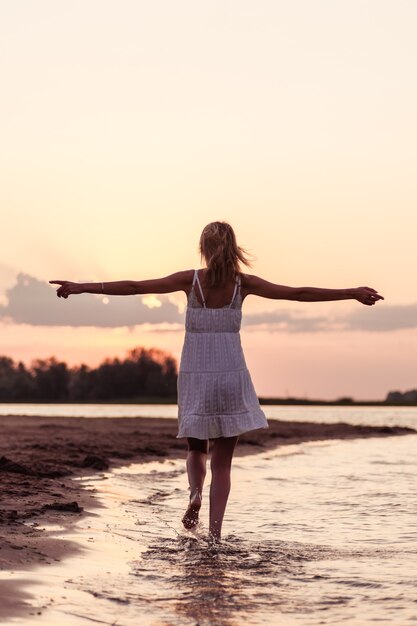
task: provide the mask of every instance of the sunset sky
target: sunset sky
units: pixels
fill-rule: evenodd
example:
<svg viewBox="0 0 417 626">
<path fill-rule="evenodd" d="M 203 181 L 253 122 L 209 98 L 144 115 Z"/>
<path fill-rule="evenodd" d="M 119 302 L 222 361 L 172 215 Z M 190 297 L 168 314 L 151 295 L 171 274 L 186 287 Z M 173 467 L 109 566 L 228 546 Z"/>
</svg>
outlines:
<svg viewBox="0 0 417 626">
<path fill-rule="evenodd" d="M 251 272 L 279 284 L 338 288 L 366 285 L 378 290 L 386 299 L 370 308 L 353 301 L 306 304 L 249 297 L 244 304 L 242 342 L 257 393 L 269 396 L 292 395 L 331 399 L 347 395 L 362 399 L 383 399 L 389 390 L 417 388 L 417 288 L 414 275 L 417 267 L 417 84 L 415 80 L 417 4 L 414 0 L 228 0 L 204 2 L 197 0 L 111 0 L 22 0 L 0 4 L 1 111 L 0 354 L 29 364 L 32 358 L 54 356 L 70 363 L 96 365 L 105 357 L 124 356 L 129 348 L 140 346 L 163 348 L 179 359 L 182 346 L 185 296 L 181 293 L 155 298 L 82 295 L 60 300 L 49 280 L 102 281 L 152 278 L 200 266 L 197 244 L 203 226 L 212 220 L 227 220 L 234 226 L 239 242 L 255 256 Z"/>
</svg>

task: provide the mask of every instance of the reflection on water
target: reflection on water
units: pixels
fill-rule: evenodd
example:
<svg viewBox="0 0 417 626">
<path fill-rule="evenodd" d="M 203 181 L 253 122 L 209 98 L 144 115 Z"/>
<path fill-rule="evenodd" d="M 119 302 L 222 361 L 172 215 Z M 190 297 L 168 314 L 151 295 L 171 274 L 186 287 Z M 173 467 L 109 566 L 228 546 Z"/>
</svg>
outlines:
<svg viewBox="0 0 417 626">
<path fill-rule="evenodd" d="M 279 614 L 295 608 L 294 598 L 287 592 L 289 576 L 301 578 L 306 576 L 303 561 L 332 556 L 331 551 L 314 547 L 310 550 L 304 546 L 273 541 L 265 541 L 260 544 L 246 542 L 238 537 L 228 536 L 221 546 L 215 547 L 200 539 L 191 537 L 165 538 L 150 546 L 142 556 L 143 562 L 133 570 L 136 575 L 142 577 L 151 576 L 158 579 L 158 594 L 160 600 L 160 588 L 165 588 L 164 601 L 167 605 L 171 599 L 178 618 L 188 617 L 191 624 L 197 623 L 201 626 L 231 626 L 241 623 L 289 623 L 288 619 Z M 300 609 L 305 610 L 305 602 Z M 186 623 L 180 618 L 179 623 Z"/>
<path fill-rule="evenodd" d="M 186 617 L 193 623 L 228 626 L 236 623 L 236 616 L 256 609 L 256 604 L 247 592 L 244 577 L 238 574 L 244 567 L 240 559 L 242 555 L 238 549 L 235 555 L 229 547 L 220 549 L 210 547 L 202 541 L 186 537 L 175 539 L 165 539 L 153 545 L 142 555 L 145 565 L 134 570 L 135 575 L 142 576 L 147 566 L 163 573 L 166 592 L 165 599 L 167 603 L 173 598 L 173 608 L 183 624 Z"/>
<path fill-rule="evenodd" d="M 232 492 L 224 524 L 224 542 L 214 549 L 207 541 L 208 485 L 203 495 L 203 512 L 200 530 L 195 535 L 182 530 L 180 521 L 189 495 L 182 461 L 168 461 L 117 469 L 99 479 L 85 480 L 86 486 L 97 488 L 105 508 L 99 510 L 94 522 L 82 520 L 77 538 L 84 544 L 85 555 L 39 571 L 50 594 L 66 596 L 41 616 L 24 624 L 81 624 L 95 622 L 123 626 L 138 625 L 232 626 L 249 625 L 305 626 L 388 623 L 401 624 L 417 622 L 417 573 L 415 568 L 417 531 L 416 434 L 402 437 L 326 442 L 284 447 L 276 452 L 235 459 Z"/>
</svg>

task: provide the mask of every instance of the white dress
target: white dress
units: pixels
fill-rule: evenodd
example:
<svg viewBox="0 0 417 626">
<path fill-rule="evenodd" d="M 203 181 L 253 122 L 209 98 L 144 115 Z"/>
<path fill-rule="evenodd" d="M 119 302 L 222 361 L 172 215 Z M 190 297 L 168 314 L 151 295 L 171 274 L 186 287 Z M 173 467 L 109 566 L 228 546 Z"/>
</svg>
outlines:
<svg viewBox="0 0 417 626">
<path fill-rule="evenodd" d="M 188 297 L 185 325 L 185 338 L 181 356 L 178 377 L 178 420 L 179 426 L 177 438 L 189 437 L 204 439 L 235 436 L 248 431 L 261 428 L 268 428 L 268 423 L 259 403 L 245 360 L 241 344 L 240 333 L 242 314 L 242 301 L 240 289 L 240 277 L 237 277 L 233 297 L 229 305 L 221 308 L 210 308 L 206 306 L 197 270 L 195 270 L 192 288 Z M 196 283 L 199 287 L 203 306 L 197 299 L 195 293 Z"/>
</svg>

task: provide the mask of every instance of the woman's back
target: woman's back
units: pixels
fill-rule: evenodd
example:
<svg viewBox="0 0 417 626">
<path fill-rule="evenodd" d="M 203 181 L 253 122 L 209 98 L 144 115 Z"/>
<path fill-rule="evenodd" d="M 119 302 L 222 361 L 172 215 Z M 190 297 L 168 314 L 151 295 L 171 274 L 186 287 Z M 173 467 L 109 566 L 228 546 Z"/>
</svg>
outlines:
<svg viewBox="0 0 417 626">
<path fill-rule="evenodd" d="M 240 308 L 242 303 L 241 292 L 241 279 L 240 274 L 237 274 L 234 279 L 230 279 L 223 285 L 209 285 L 207 279 L 207 270 L 194 270 L 192 286 L 188 296 L 188 306 L 207 308 L 213 310 L 217 309 L 236 308 Z"/>
</svg>

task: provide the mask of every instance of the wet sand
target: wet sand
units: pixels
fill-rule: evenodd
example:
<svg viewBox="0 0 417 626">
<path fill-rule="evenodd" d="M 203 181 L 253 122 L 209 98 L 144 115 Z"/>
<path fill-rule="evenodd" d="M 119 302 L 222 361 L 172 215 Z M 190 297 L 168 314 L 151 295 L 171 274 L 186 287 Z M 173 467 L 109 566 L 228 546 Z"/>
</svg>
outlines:
<svg viewBox="0 0 417 626">
<path fill-rule="evenodd" d="M 79 547 L 74 540 L 63 541 L 56 539 L 53 531 L 47 530 L 58 524 L 70 533 L 74 525 L 81 517 L 90 515 L 101 504 L 94 496 L 94 489 L 85 488 L 77 478 L 99 473 L 109 468 L 140 462 L 179 458 L 186 459 L 186 441 L 176 439 L 177 423 L 175 419 L 121 418 L 90 419 L 82 418 L 54 418 L 13 416 L 0 419 L 0 479 L 2 496 L 0 510 L 0 566 L 1 570 L 25 571 L 35 566 L 57 562 L 68 556 L 77 554 Z M 311 441 L 399 435 L 415 432 L 411 428 L 356 426 L 345 424 L 320 424 L 269 420 L 270 429 L 251 432 L 241 437 L 236 454 L 240 456 L 266 451 L 280 446 Z M 19 606 L 24 611 L 24 597 L 20 598 L 18 586 L 11 587 L 9 580 L 0 581 L 1 618 L 19 615 Z"/>
</svg>

